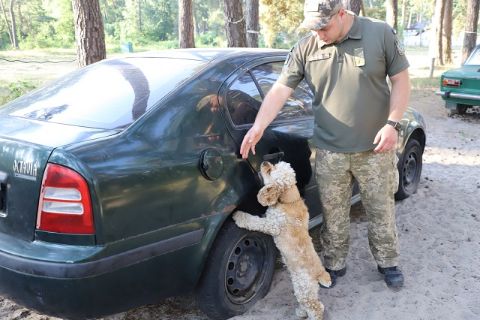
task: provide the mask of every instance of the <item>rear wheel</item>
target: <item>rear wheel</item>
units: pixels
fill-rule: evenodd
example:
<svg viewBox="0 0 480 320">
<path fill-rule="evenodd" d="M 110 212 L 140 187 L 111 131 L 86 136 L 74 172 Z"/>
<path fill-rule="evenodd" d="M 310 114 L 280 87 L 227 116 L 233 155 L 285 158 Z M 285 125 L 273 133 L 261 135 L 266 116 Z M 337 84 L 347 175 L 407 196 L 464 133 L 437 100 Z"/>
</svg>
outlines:
<svg viewBox="0 0 480 320">
<path fill-rule="evenodd" d="M 422 169 L 422 161 L 423 149 L 419 141 L 413 138 L 407 142 L 398 164 L 399 176 L 399 184 L 397 192 L 395 195 L 395 200 L 402 200 L 408 197 L 417 191 Z"/>
<path fill-rule="evenodd" d="M 274 271 L 276 251 L 271 237 L 261 233 L 250 231 L 237 227 L 233 221 L 229 219 L 218 234 L 207 261 L 204 272 L 198 286 L 196 294 L 199 308 L 212 319 L 226 319 L 244 313 L 257 301 L 265 296 L 270 287 Z"/>
<path fill-rule="evenodd" d="M 456 106 L 456 110 L 458 114 L 462 115 L 465 114 L 468 107 L 468 105 L 462 104 L 457 104 Z"/>
</svg>

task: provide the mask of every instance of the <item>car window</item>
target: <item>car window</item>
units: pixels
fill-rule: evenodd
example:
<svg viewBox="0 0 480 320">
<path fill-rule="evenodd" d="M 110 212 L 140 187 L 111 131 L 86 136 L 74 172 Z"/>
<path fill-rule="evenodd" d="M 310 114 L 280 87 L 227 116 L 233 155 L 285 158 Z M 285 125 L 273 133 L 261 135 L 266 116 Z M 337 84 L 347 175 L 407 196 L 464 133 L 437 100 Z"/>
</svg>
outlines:
<svg viewBox="0 0 480 320">
<path fill-rule="evenodd" d="M 313 114 L 312 107 L 312 94 L 305 81 L 302 81 L 297 87 L 294 92 L 277 115 L 276 120 L 283 120 L 301 117 L 310 116 Z M 283 66 L 283 62 L 274 62 L 261 65 L 254 68 L 251 71 L 258 83 L 264 95 L 269 91 L 281 73 Z"/>
<path fill-rule="evenodd" d="M 472 53 L 465 63 L 465 65 L 480 65 L 480 47 L 473 52 Z"/>
<path fill-rule="evenodd" d="M 71 73 L 45 87 L 11 102 L 1 111 L 11 116 L 21 117 L 43 121 L 96 128 L 109 129 L 123 128 L 131 124 L 166 95 L 176 88 L 179 84 L 198 72 L 205 62 L 195 60 L 177 59 L 173 62 L 168 58 L 129 58 L 125 59 L 107 60 Z"/>
<path fill-rule="evenodd" d="M 235 125 L 252 124 L 260 107 L 263 98 L 273 85 L 281 73 L 283 66 L 283 62 L 273 62 L 260 65 L 245 73 L 236 80 L 232 84 L 227 92 L 227 104 L 229 113 Z M 276 117 L 275 121 L 282 120 L 287 120 L 302 117 L 313 115 L 312 106 L 312 100 L 313 96 L 305 81 L 302 81 Z M 261 93 L 258 88 L 252 76 L 252 74 L 260 87 Z"/>
<path fill-rule="evenodd" d="M 312 94 L 306 82 L 302 80 L 278 114 L 275 120 L 283 120 L 313 115 L 312 106 Z M 257 80 L 260 87 L 264 94 L 268 92 L 280 75 L 283 67 L 283 62 L 274 62 L 272 63 L 266 63 L 252 69 L 252 73 Z"/>
<path fill-rule="evenodd" d="M 235 125 L 250 124 L 254 122 L 257 113 L 260 107 L 262 100 L 260 93 L 251 75 L 247 72 L 238 78 L 230 87 L 227 93 L 227 104 L 229 113 L 232 120 Z"/>
</svg>

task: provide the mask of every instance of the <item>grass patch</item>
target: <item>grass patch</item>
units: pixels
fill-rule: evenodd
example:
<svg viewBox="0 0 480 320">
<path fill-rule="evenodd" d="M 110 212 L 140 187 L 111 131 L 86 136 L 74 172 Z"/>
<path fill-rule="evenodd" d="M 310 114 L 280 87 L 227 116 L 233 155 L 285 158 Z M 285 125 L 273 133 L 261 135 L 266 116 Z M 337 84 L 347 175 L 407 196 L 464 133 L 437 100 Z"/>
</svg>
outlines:
<svg viewBox="0 0 480 320">
<path fill-rule="evenodd" d="M 427 89 L 435 89 L 439 88 L 440 78 L 438 77 L 433 77 L 431 78 L 428 77 L 424 78 L 412 78 L 411 81 L 411 88 L 416 90 Z"/>
<path fill-rule="evenodd" d="M 24 94 L 35 89 L 39 86 L 39 83 L 31 81 L 26 81 L 6 82 L 2 81 L 0 84 L 0 106 L 2 106 L 8 102 L 19 97 Z"/>
<path fill-rule="evenodd" d="M 76 51 L 73 49 L 63 49 L 52 48 L 48 49 L 22 50 L 6 50 L 0 51 L 0 58 L 3 58 L 13 60 L 15 59 L 28 60 L 72 60 L 76 59 Z"/>
</svg>

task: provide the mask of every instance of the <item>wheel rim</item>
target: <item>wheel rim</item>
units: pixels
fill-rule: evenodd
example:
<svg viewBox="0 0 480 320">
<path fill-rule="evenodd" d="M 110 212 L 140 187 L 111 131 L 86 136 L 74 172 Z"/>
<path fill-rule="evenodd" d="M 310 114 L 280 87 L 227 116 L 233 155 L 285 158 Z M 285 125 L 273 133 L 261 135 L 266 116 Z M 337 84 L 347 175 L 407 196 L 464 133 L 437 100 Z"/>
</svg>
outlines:
<svg viewBox="0 0 480 320">
<path fill-rule="evenodd" d="M 257 289 L 263 281 L 264 275 L 264 266 L 266 262 L 267 245 L 266 240 L 260 237 L 249 234 L 244 237 L 237 242 L 232 251 L 227 262 L 225 276 L 225 288 L 230 301 L 236 304 L 243 304 L 248 302 L 255 296 Z"/>
<path fill-rule="evenodd" d="M 418 164 L 418 160 L 416 152 L 412 151 L 408 155 L 405 159 L 402 177 L 403 175 L 403 182 L 405 189 L 414 188 L 416 184 L 415 184 L 418 177 L 418 170 L 419 172 Z"/>
</svg>

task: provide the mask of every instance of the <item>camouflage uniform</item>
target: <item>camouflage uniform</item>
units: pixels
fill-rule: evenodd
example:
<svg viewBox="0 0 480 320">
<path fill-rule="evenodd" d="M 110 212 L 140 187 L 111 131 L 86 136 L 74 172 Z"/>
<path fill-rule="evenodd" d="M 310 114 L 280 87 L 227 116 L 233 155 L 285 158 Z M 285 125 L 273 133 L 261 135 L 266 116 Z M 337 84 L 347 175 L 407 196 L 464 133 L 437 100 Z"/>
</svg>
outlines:
<svg viewBox="0 0 480 320">
<path fill-rule="evenodd" d="M 322 226 L 321 243 L 326 267 L 333 270 L 338 270 L 344 267 L 348 251 L 349 242 L 350 220 L 349 215 L 351 203 L 351 192 L 353 184 L 353 176 L 358 181 L 362 201 L 366 211 L 369 223 L 368 230 L 368 235 L 371 252 L 380 267 L 398 266 L 398 245 L 395 221 L 395 206 L 393 196 L 398 187 L 398 172 L 396 168 L 397 157 L 394 151 L 385 153 L 375 153 L 371 151 L 356 153 L 340 153 L 317 149 L 316 157 L 316 178 L 318 182 L 324 217 L 324 222 Z"/>
<path fill-rule="evenodd" d="M 353 23 L 345 38 L 333 44 L 327 44 L 313 34 L 304 37 L 292 49 L 286 61 L 278 82 L 294 89 L 304 78 L 314 94 L 313 107 L 315 118 L 313 142 L 317 148 L 316 177 L 319 187 L 325 221 L 322 228 L 322 242 L 326 268 L 338 270 L 344 267 L 349 245 L 349 218 L 352 184 L 354 178 L 359 182 L 361 196 L 369 222 L 369 241 L 371 250 L 379 266 L 384 268 L 398 265 L 398 243 L 395 223 L 394 196 L 398 182 L 395 152 L 375 154 L 373 141 L 378 131 L 385 125 L 389 115 L 390 92 L 386 78 L 394 76 L 409 66 L 402 47 L 392 28 L 383 22 L 363 17 L 354 16 Z M 341 0 L 305 0 L 305 19 L 302 26 L 308 29 L 317 30 L 323 28 L 338 11 Z"/>
</svg>

